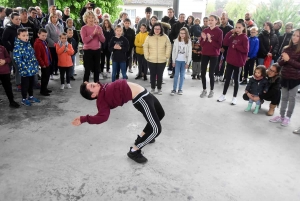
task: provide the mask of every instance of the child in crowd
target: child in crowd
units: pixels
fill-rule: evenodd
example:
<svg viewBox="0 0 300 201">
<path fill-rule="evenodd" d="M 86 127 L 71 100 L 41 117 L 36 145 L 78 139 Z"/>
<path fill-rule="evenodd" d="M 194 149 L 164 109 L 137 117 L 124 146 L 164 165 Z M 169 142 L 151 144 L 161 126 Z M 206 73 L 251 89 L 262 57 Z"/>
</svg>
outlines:
<svg viewBox="0 0 300 201">
<path fill-rule="evenodd" d="M 201 47 L 198 39 L 197 38 L 193 44 L 192 55 L 192 69 L 193 71 L 192 75 L 192 79 L 196 79 L 196 76 L 198 80 L 200 80 L 201 66 L 201 55 L 202 57 Z"/>
<path fill-rule="evenodd" d="M 128 79 L 127 75 L 126 74 L 126 67 L 127 55 L 126 55 L 129 48 L 129 43 L 127 39 L 123 36 L 122 35 L 123 30 L 121 26 L 119 25 L 118 24 L 115 28 L 115 35 L 111 40 L 109 44 L 109 50 L 113 53 L 112 56 L 113 65 L 112 63 L 113 68 L 112 75 L 112 81 L 113 83 L 116 79 L 116 74 L 121 70 L 123 78 L 124 79 Z"/>
<path fill-rule="evenodd" d="M 14 96 L 13 96 L 11 80 L 10 76 L 10 72 L 11 72 L 9 64 L 10 64 L 11 60 L 10 56 L 5 47 L 0 45 L 0 80 L 10 103 L 9 106 L 13 108 L 19 108 L 20 106 L 19 104 L 14 101 Z M 1 99 L 0 101 L 1 103 Z"/>
<path fill-rule="evenodd" d="M 128 82 L 125 80 L 117 80 L 115 82 L 103 85 L 99 83 L 91 83 L 85 82 L 81 85 L 80 90 L 81 95 L 85 98 L 89 100 L 97 99 L 96 103 L 98 109 L 98 113 L 94 116 L 87 115 L 76 118 L 72 123 L 73 125 L 78 126 L 81 124 L 86 122 L 90 124 L 100 124 L 108 120 L 111 109 L 121 106 L 131 100 L 135 108 L 142 113 L 146 120 L 147 124 L 143 131 L 138 135 L 133 147 L 130 147 L 128 154 L 127 152 L 128 157 L 138 163 L 143 163 L 147 162 L 147 158 L 144 157 L 141 152 L 141 149 L 149 143 L 154 143 L 157 136 L 161 133 L 162 129 L 161 125 L 161 121 L 165 115 L 164 111 L 158 99 L 141 86 L 137 84 Z"/>
<path fill-rule="evenodd" d="M 74 54 L 74 51 L 71 44 L 68 43 L 67 38 L 67 34 L 65 33 L 61 33 L 60 36 L 58 43 L 56 45 L 56 50 L 58 57 L 58 65 L 60 72 L 61 85 L 60 89 L 64 89 L 65 85 L 64 83 L 65 79 L 65 73 L 66 75 L 67 87 L 68 89 L 72 88 L 70 84 L 70 70 L 72 66 L 73 65 L 71 56 Z"/>
<path fill-rule="evenodd" d="M 259 48 L 259 40 L 257 36 L 258 32 L 258 28 L 257 27 L 253 27 L 250 30 L 250 34 L 252 35 L 248 38 L 249 42 L 249 50 L 248 57 L 246 63 L 244 67 L 244 76 L 242 82 L 239 84 L 247 84 L 248 75 L 251 76 L 253 75 L 253 71 Z"/>
<path fill-rule="evenodd" d="M 129 18 L 127 18 L 124 20 L 123 35 L 128 41 L 129 43 L 129 49 L 127 53 L 126 67 L 126 71 L 129 68 L 128 72 L 133 73 L 132 68 L 132 56 L 133 52 L 132 52 L 134 45 L 135 37 L 135 33 L 134 29 L 130 28 L 131 24 L 131 22 Z"/>
<path fill-rule="evenodd" d="M 72 64 L 69 74 L 70 80 L 75 80 L 74 76 L 75 68 L 75 64 L 76 54 L 78 51 L 78 45 L 77 41 L 73 38 L 73 29 L 69 28 L 67 30 L 67 40 L 69 44 L 71 44 L 72 47 L 74 51 L 74 53 L 72 56 L 71 54 Z"/>
<path fill-rule="evenodd" d="M 191 36 L 194 38 L 192 39 L 199 38 L 201 35 L 202 29 L 200 25 L 200 21 L 201 22 L 199 18 L 195 18 L 194 23 L 194 25 L 192 25 L 191 30 Z"/>
<path fill-rule="evenodd" d="M 21 77 L 21 85 L 22 101 L 21 103 L 26 106 L 31 106 L 31 103 L 35 103 L 34 102 L 38 103 L 41 101 L 33 96 L 34 76 L 38 73 L 39 69 L 39 67 L 37 59 L 36 59 L 34 50 L 31 45 L 29 41 L 29 37 L 28 30 L 23 28 L 19 28 L 17 31 L 17 39 L 15 40 L 13 54 L 13 58 L 18 68 L 19 73 Z M 27 93 L 29 94 L 29 98 L 27 100 Z"/>
<path fill-rule="evenodd" d="M 182 27 L 184 28 L 181 28 L 177 39 L 175 39 L 173 47 L 172 55 L 173 69 L 175 66 L 175 73 L 173 85 L 173 90 L 171 91 L 171 95 L 175 95 L 177 87 L 178 79 L 179 75 L 181 77 L 180 78 L 178 94 L 181 95 L 183 94 L 182 88 L 183 86 L 185 73 L 185 69 L 187 69 L 191 60 L 192 52 L 192 47 L 191 40 L 189 34 L 189 33 L 186 27 Z"/>
<path fill-rule="evenodd" d="M 142 23 L 140 27 L 140 32 L 136 35 L 134 44 L 136 47 L 136 54 L 138 61 L 138 74 L 136 78 L 134 79 L 140 79 L 138 78 L 144 77 L 144 81 L 147 80 L 147 70 L 148 70 L 147 66 L 147 62 L 144 56 L 143 45 L 145 41 L 148 36 L 147 28 L 146 24 Z"/>
<path fill-rule="evenodd" d="M 253 114 L 257 114 L 259 110 L 261 102 L 259 101 L 261 100 L 256 101 L 256 102 L 253 100 L 255 97 L 259 97 L 260 94 L 265 93 L 267 92 L 268 88 L 268 83 L 266 70 L 265 66 L 261 65 L 260 65 L 256 67 L 255 70 L 253 77 L 249 79 L 249 83 L 248 83 L 246 88 L 245 91 L 246 94 L 250 93 L 252 95 L 249 97 L 249 101 L 248 106 L 245 110 L 247 112 L 251 110 L 253 102 L 257 103 L 256 104 L 255 111 L 254 109 Z M 253 99 L 252 98 L 250 97 L 253 97 Z"/>
<path fill-rule="evenodd" d="M 46 41 L 47 37 L 47 33 L 46 29 L 42 28 L 38 31 L 38 37 L 35 41 L 34 45 L 35 55 L 39 64 L 39 65 L 41 68 L 41 83 L 40 94 L 44 96 L 50 96 L 50 94 L 52 91 L 48 89 L 48 85 L 50 76 L 51 54 L 50 50 Z"/>
<path fill-rule="evenodd" d="M 208 24 L 208 20 L 209 18 L 208 17 L 204 17 L 203 20 L 203 26 L 201 27 L 202 31 L 207 28 L 209 27 Z"/>
<path fill-rule="evenodd" d="M 201 34 L 200 42 L 202 49 L 201 71 L 201 76 L 202 80 L 203 90 L 200 96 L 202 98 L 206 97 L 207 93 L 206 86 L 206 75 L 208 64 L 209 63 L 210 63 L 209 68 L 210 88 L 210 92 L 208 96 L 208 98 L 212 98 L 214 94 L 214 75 L 215 69 L 218 63 L 218 58 L 220 54 L 220 50 L 222 46 L 223 37 L 223 33 L 221 29 L 217 27 L 218 17 L 214 15 L 210 15 L 209 18 L 209 28 L 204 29 Z"/>
</svg>

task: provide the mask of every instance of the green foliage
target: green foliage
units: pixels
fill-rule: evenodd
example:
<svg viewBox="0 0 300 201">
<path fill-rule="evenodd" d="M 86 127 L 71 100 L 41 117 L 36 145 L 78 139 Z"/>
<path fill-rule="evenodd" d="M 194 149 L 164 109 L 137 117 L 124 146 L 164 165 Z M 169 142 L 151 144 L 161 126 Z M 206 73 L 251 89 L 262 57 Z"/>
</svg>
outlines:
<svg viewBox="0 0 300 201">
<path fill-rule="evenodd" d="M 229 18 L 235 22 L 237 22 L 238 19 L 244 19 L 246 11 L 247 13 L 249 9 L 250 0 L 229 0 L 225 6 L 225 10 L 227 11 Z"/>
<path fill-rule="evenodd" d="M 55 3 L 58 9 L 63 11 L 64 7 L 70 7 L 71 11 L 71 16 L 74 20 L 79 26 L 80 13 L 81 9 L 90 1 L 86 0 L 81 1 L 77 0 L 78 1 L 70 0 L 56 0 Z M 118 6 L 123 4 L 123 0 L 93 0 L 92 2 L 96 4 L 96 7 L 100 7 L 102 9 L 102 13 L 109 13 L 111 17 L 112 22 L 117 19 L 121 10 L 122 9 Z M 5 6 L 14 8 L 17 7 L 23 7 L 28 9 L 31 6 L 40 6 L 44 12 L 45 13 L 49 12 L 48 11 L 48 1 L 46 0 L 11 0 L 13 1 L 5 0 L 1 0 L 1 4 Z"/>
<path fill-rule="evenodd" d="M 216 4 L 214 0 L 210 0 L 212 1 L 208 1 L 206 8 L 206 16 L 208 16 L 216 10 Z"/>
<path fill-rule="evenodd" d="M 294 28 L 298 28 L 299 26 L 300 16 L 299 14 L 300 6 L 299 4 L 295 4 L 294 0 L 284 0 L 286 1 L 278 0 L 270 0 L 270 3 L 266 4 L 268 3 L 261 2 L 258 6 L 255 13 L 252 15 L 257 25 L 261 30 L 262 28 L 264 23 L 267 21 L 273 22 L 277 20 L 282 20 L 285 25 L 288 22 L 293 22 L 294 24 Z M 284 29 L 281 29 L 282 32 L 284 32 Z"/>
</svg>

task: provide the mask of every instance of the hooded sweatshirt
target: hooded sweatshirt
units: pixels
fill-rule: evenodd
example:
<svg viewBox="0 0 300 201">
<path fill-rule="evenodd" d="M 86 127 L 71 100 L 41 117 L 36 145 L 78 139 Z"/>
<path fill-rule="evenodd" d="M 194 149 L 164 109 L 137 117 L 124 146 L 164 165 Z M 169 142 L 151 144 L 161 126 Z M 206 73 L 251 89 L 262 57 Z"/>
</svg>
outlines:
<svg viewBox="0 0 300 201">
<path fill-rule="evenodd" d="M 11 61 L 11 60 L 10 56 L 5 48 L 5 47 L 0 45 L 0 59 L 1 59 L 5 60 L 5 64 L 1 66 L 0 67 L 0 74 L 9 74 L 10 72 L 10 68 L 9 64 Z"/>
<path fill-rule="evenodd" d="M 205 42 L 201 36 L 201 39 L 200 44 L 202 47 L 202 55 L 210 56 L 214 56 L 216 57 L 220 55 L 220 49 L 222 46 L 223 38 L 223 34 L 222 30 L 218 27 L 216 27 L 212 29 L 211 28 L 207 28 L 202 31 L 206 34 L 210 33 L 212 42 L 209 42 L 207 38 L 206 38 Z M 224 42 L 223 44 L 225 45 Z"/>
<path fill-rule="evenodd" d="M 228 32 L 225 37 L 223 43 L 226 46 L 228 46 L 228 51 L 227 55 L 226 62 L 234 66 L 238 67 L 242 67 L 245 65 L 249 50 L 249 44 L 248 40 L 247 35 L 243 33 L 239 35 L 232 35 L 232 33 L 230 32 Z"/>
<path fill-rule="evenodd" d="M 83 123 L 87 122 L 90 124 L 100 124 L 108 120 L 110 114 L 110 110 L 115 108 L 119 106 L 121 106 L 131 100 L 132 100 L 132 93 L 130 88 L 128 85 L 126 80 L 122 79 L 123 80 L 117 80 L 114 82 L 106 84 L 100 84 L 101 87 L 97 98 L 96 105 L 97 103 L 98 112 L 96 115 L 92 116 L 88 115 L 84 116 L 81 116 L 80 119 L 81 123 Z"/>
</svg>

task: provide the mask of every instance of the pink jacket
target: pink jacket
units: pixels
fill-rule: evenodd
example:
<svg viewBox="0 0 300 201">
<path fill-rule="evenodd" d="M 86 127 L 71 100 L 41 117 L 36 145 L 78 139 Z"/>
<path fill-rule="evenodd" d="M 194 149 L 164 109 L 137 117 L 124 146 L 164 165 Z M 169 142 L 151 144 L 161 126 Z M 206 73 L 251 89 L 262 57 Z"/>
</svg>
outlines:
<svg viewBox="0 0 300 201">
<path fill-rule="evenodd" d="M 102 29 L 99 25 L 96 25 L 92 27 L 87 25 L 86 25 L 82 27 L 80 32 L 82 40 L 84 44 L 83 47 L 84 50 L 97 50 L 101 48 L 101 43 L 104 43 L 105 41 L 105 37 L 104 37 Z M 96 33 L 94 36 L 93 33 L 96 28 L 103 34 L 100 34 Z"/>
</svg>

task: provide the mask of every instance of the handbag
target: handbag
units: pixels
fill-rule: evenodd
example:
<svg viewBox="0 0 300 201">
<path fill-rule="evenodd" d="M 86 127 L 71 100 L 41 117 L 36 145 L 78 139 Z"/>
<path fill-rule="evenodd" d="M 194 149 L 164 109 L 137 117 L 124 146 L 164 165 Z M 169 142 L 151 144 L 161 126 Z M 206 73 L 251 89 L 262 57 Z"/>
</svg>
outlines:
<svg viewBox="0 0 300 201">
<path fill-rule="evenodd" d="M 272 56 L 268 56 L 268 54 L 264 59 L 264 65 L 266 68 L 267 69 L 271 66 L 272 58 Z M 272 49 L 272 45 L 270 48 L 269 54 L 270 53 Z"/>
</svg>

